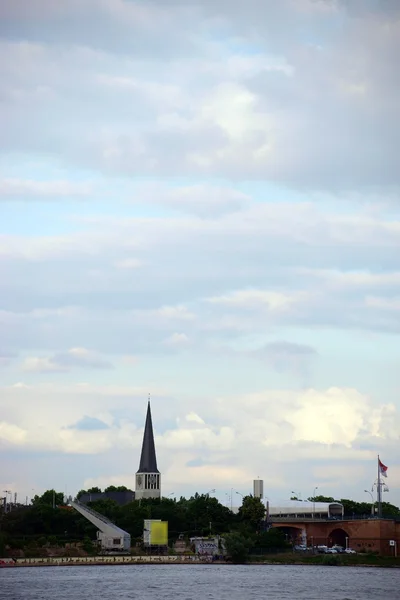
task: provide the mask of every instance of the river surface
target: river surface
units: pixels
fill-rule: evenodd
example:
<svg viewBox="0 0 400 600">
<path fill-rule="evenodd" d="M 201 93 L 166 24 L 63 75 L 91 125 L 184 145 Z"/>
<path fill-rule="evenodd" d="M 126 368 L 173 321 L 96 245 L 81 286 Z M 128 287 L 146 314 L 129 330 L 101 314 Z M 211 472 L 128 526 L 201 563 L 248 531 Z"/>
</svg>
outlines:
<svg viewBox="0 0 400 600">
<path fill-rule="evenodd" d="M 400 596 L 400 570 L 375 568 L 267 565 L 263 566 L 203 565 L 188 566 L 184 565 L 131 565 L 123 566 L 5 568 L 0 570 L 0 599 L 15 600 L 133 600 L 246 600 L 250 599 L 289 600 L 398 600 Z"/>
</svg>

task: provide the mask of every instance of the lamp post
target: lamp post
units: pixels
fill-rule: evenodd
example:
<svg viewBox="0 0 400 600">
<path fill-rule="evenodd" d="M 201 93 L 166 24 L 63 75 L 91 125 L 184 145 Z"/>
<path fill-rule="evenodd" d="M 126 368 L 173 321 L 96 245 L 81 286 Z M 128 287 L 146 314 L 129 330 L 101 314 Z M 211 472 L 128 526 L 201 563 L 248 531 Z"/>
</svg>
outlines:
<svg viewBox="0 0 400 600">
<path fill-rule="evenodd" d="M 318 487 L 317 485 L 314 489 L 313 496 L 313 519 L 315 519 L 315 495 L 316 491 L 318 488 Z"/>
<path fill-rule="evenodd" d="M 5 499 L 6 502 L 5 507 L 5 513 L 10 512 L 11 508 L 11 505 L 12 493 L 10 490 L 3 490 L 3 494 L 4 492 L 6 494 Z M 10 501 L 9 503 L 7 497 L 8 493 L 10 496 Z M 7 503 L 8 505 L 8 512 L 7 509 Z"/>
<path fill-rule="evenodd" d="M 369 494 L 371 497 L 371 514 L 373 517 L 374 513 L 374 500 L 372 492 L 368 490 L 364 490 L 364 492 Z"/>
<path fill-rule="evenodd" d="M 211 494 L 216 493 L 216 489 L 212 488 L 214 489 L 209 490 L 206 495 L 210 495 Z"/>
</svg>

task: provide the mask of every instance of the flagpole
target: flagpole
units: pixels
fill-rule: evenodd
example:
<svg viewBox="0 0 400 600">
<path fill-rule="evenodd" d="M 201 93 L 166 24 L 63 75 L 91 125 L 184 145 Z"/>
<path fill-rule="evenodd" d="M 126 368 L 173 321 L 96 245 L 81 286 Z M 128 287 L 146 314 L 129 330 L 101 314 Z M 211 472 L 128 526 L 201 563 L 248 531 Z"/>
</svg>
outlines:
<svg viewBox="0 0 400 600">
<path fill-rule="evenodd" d="M 380 459 L 378 454 L 378 475 L 377 490 L 378 510 L 378 517 L 380 518 L 382 515 L 381 496 L 381 491 L 380 464 Z"/>
</svg>

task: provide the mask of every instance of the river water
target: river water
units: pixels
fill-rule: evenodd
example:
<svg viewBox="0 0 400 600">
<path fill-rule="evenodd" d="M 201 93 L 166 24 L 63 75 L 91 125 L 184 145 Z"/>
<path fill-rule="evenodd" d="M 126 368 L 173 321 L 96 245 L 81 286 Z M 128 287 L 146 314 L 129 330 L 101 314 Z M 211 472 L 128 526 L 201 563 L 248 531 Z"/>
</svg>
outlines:
<svg viewBox="0 0 400 600">
<path fill-rule="evenodd" d="M 400 600 L 400 570 L 378 568 L 266 565 L 262 566 L 204 565 L 159 565 L 130 565 L 123 566 L 4 568 L 0 570 L 0 599 L 15 600 L 178 600 L 246 600 L 250 599 L 289 600 Z"/>
</svg>

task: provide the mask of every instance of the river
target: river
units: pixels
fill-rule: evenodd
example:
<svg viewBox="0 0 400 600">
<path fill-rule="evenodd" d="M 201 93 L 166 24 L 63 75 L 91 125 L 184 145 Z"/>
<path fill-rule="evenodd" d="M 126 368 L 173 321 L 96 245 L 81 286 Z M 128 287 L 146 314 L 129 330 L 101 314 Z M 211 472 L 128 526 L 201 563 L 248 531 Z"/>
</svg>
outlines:
<svg viewBox="0 0 400 600">
<path fill-rule="evenodd" d="M 102 599 L 136 600 L 246 600 L 250 598 L 272 600 L 376 600 L 382 598 L 386 600 L 395 600 L 400 597 L 400 570 L 379 568 L 267 565 L 263 566 L 203 565 L 186 566 L 182 565 L 128 565 L 130 566 L 56 567 L 11 568 L 0 569 L 0 600 L 96 600 Z"/>
</svg>

